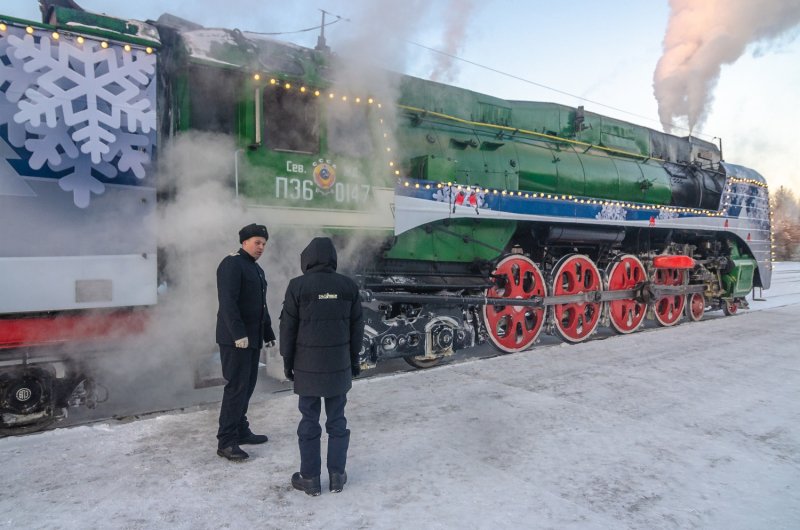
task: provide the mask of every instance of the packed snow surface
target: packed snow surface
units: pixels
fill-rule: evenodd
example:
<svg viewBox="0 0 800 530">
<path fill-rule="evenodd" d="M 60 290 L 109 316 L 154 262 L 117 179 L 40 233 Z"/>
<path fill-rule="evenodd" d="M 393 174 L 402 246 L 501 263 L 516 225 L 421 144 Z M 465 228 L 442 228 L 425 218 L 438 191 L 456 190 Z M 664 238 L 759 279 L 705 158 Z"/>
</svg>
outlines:
<svg viewBox="0 0 800 530">
<path fill-rule="evenodd" d="M 800 264 L 779 264 L 766 300 L 735 316 L 714 318 L 573 345 L 544 345 L 522 353 L 448 364 L 439 368 L 357 380 L 349 396 L 347 414 L 352 435 L 344 492 L 329 494 L 323 473 L 323 495 L 312 498 L 290 488 L 290 475 L 298 469 L 296 396 L 287 392 L 253 402 L 249 414 L 256 431 L 270 435 L 268 444 L 243 447 L 252 454 L 248 462 L 235 464 L 216 456 L 217 406 L 198 407 L 187 413 L 170 413 L 127 423 L 109 422 L 0 439 L 0 527 L 15 528 L 388 528 L 639 528 L 800 529 Z"/>
</svg>

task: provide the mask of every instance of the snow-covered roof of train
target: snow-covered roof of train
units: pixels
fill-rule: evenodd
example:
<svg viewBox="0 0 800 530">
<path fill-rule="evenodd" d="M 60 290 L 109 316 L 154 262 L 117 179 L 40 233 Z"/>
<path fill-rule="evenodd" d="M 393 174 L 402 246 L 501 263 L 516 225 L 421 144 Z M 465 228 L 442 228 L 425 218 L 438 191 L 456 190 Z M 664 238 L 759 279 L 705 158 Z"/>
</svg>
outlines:
<svg viewBox="0 0 800 530">
<path fill-rule="evenodd" d="M 268 69 L 278 69 L 287 73 L 303 74 L 301 65 L 292 66 L 299 61 L 305 62 L 312 59 L 314 51 L 298 45 L 277 40 L 260 33 L 235 29 L 215 28 L 207 28 L 192 22 L 167 13 L 158 18 L 158 23 L 172 27 L 179 32 L 185 43 L 187 51 L 192 59 L 218 64 L 244 68 L 249 67 L 258 67 Z"/>
</svg>

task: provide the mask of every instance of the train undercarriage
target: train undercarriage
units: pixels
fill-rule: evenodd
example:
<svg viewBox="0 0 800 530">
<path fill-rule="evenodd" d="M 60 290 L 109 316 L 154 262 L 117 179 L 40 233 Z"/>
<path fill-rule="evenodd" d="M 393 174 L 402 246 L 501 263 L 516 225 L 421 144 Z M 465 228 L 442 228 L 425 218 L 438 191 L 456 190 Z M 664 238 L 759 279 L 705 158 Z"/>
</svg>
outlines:
<svg viewBox="0 0 800 530">
<path fill-rule="evenodd" d="M 738 249 L 733 241 L 714 234 L 645 233 L 630 232 L 610 237 L 607 230 L 581 228 L 559 233 L 571 241 L 558 241 L 552 235 L 540 239 L 538 229 L 522 226 L 499 259 L 464 264 L 399 261 L 360 273 L 366 327 L 360 361 L 365 369 L 389 358 L 403 358 L 415 368 L 432 368 L 459 351 L 489 342 L 503 354 L 531 349 L 544 333 L 573 344 L 589 339 L 602 325 L 620 334 L 634 333 L 650 320 L 663 328 L 702 319 L 706 311 L 721 310 L 730 315 L 747 306 L 746 295 L 752 290 L 754 271 L 737 262 Z M 39 346 L 0 350 L 0 435 L 37 431 L 66 416 L 69 407 L 97 405 L 99 393 L 89 368 L 43 343 L 44 339 L 78 328 L 75 323 L 65 326 L 63 316 L 38 334 Z M 7 336 L 23 336 L 28 319 L 4 320 Z M 126 329 L 144 330 L 143 315 L 122 315 Z M 95 329 L 95 335 L 106 336 L 109 321 Z M 738 274 L 735 285 L 728 279 L 734 271 Z M 84 354 L 91 346 L 77 348 Z M 745 265 L 753 260 L 743 255 Z"/>
<path fill-rule="evenodd" d="M 55 356 L 48 350 L 44 356 L 26 356 L 21 359 L 15 357 L 7 360 L 0 360 L 0 436 L 33 432 L 46 428 L 55 422 L 66 418 L 69 409 L 75 407 L 86 407 L 93 408 L 99 400 L 94 381 L 88 374 L 92 372 L 83 365 L 65 357 Z"/>
<path fill-rule="evenodd" d="M 367 271 L 362 278 L 366 328 L 361 360 L 363 367 L 371 367 L 383 359 L 401 357 L 416 368 L 432 367 L 461 349 L 490 341 L 502 353 L 520 352 L 534 347 L 543 332 L 569 343 L 579 343 L 591 337 L 601 325 L 623 335 L 637 331 L 649 319 L 662 328 L 702 319 L 706 311 L 722 310 L 727 316 L 747 307 L 746 295 L 752 290 L 754 270 L 748 263 L 738 271 L 738 249 L 734 241 L 714 235 L 682 234 L 669 231 L 648 233 L 600 230 L 593 228 L 570 228 L 565 232 L 570 242 L 556 241 L 553 237 L 538 239 L 539 227 L 524 227 L 496 263 L 471 263 L 458 272 L 442 270 L 439 264 L 430 264 L 428 271 L 411 271 L 406 274 Z M 737 274 L 737 284 L 726 281 L 734 270 Z"/>
</svg>

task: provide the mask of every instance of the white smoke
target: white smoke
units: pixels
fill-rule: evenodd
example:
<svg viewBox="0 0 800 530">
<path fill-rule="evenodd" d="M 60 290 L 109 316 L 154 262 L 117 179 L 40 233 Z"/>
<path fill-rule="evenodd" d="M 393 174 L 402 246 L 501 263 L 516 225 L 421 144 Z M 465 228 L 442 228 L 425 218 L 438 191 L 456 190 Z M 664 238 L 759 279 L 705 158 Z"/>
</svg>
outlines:
<svg viewBox="0 0 800 530">
<path fill-rule="evenodd" d="M 432 71 L 430 75 L 431 80 L 446 83 L 455 82 L 458 72 L 457 64 L 454 56 L 458 55 L 464 45 L 469 19 L 474 6 L 472 1 L 456 0 L 450 0 L 447 11 L 449 16 L 445 17 L 444 38 L 443 46 L 441 50 L 445 54 L 438 54 Z"/>
<path fill-rule="evenodd" d="M 670 0 L 671 13 L 663 43 L 664 52 L 657 65 L 654 75 L 654 93 L 659 105 L 659 116 L 665 131 L 670 132 L 675 125 L 686 126 L 691 130 L 701 126 L 708 115 L 722 65 L 734 63 L 751 45 L 757 44 L 754 54 L 760 54 L 778 39 L 783 38 L 791 40 L 797 35 L 797 26 L 800 21 L 800 0 L 762 0 L 757 2 L 750 0 Z"/>
<path fill-rule="evenodd" d="M 282 209 L 250 205 L 257 197 L 239 200 L 235 195 L 234 168 L 237 162 L 243 186 L 257 168 L 248 167 L 247 153 L 237 149 L 234 137 L 191 131 L 163 141 L 158 178 L 161 196 L 158 223 L 159 264 L 165 264 L 164 282 L 146 334 L 125 347 L 125 351 L 103 360 L 99 368 L 108 375 L 128 380 L 130 392 L 114 387 L 114 402 L 151 407 L 155 400 L 168 405 L 180 389 L 190 386 L 194 371 L 214 361 L 217 302 L 215 270 L 225 255 L 239 248 L 237 231 L 243 226 L 253 222 L 267 225 L 271 237 L 260 263 L 269 281 L 267 300 L 276 335 L 283 296 L 289 279 L 300 274 L 300 253 L 314 236 L 326 235 L 323 227 L 287 226 Z M 359 137 L 346 129 L 353 96 L 372 97 L 384 103 L 381 118 L 387 130 L 393 131 L 397 118 L 393 102 L 399 94 L 399 76 L 386 69 L 405 70 L 404 38 L 411 38 L 423 29 L 420 21 L 440 18 L 423 16 L 434 8 L 420 0 L 386 4 L 359 0 L 347 4 L 346 11 L 358 13 L 350 22 L 331 27 L 338 31 L 328 39 L 334 54 L 330 74 L 338 102 L 329 104 L 325 111 L 330 124 L 343 123 L 337 141 L 340 152 L 363 156 L 363 145 L 357 142 Z M 369 225 L 336 239 L 340 271 L 351 275 L 365 256 L 378 256 L 379 241 Z M 465 17 L 454 19 L 446 31 L 449 51 L 457 51 L 468 10 L 461 9 Z M 373 147 L 376 166 L 388 169 L 385 141 L 378 136 Z M 271 375 L 282 376 L 276 347 L 267 352 L 267 368 Z M 366 211 L 388 208 L 388 204 L 361 204 Z M 370 175 L 359 175 L 357 181 L 370 182 Z M 347 105 L 339 100 L 342 95 L 350 96 Z"/>
</svg>

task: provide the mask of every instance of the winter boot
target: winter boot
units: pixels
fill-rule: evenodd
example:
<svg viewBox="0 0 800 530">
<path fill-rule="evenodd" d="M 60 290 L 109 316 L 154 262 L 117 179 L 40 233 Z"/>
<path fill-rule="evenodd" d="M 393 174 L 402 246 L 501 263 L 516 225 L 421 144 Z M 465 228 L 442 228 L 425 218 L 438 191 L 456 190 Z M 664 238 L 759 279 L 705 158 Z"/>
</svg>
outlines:
<svg viewBox="0 0 800 530">
<path fill-rule="evenodd" d="M 329 472 L 329 488 L 330 492 L 342 492 L 344 485 L 347 481 L 347 476 L 346 472 L 339 473 L 333 472 Z"/>
<path fill-rule="evenodd" d="M 248 453 L 244 452 L 238 445 L 234 444 L 233 445 L 223 448 L 217 450 L 218 455 L 232 461 L 239 462 L 243 461 L 249 457 Z"/>
<path fill-rule="evenodd" d="M 298 471 L 292 475 L 291 482 L 293 487 L 298 490 L 302 491 L 311 496 L 317 496 L 321 494 L 320 478 L 319 476 L 308 478 L 304 478 Z"/>
<path fill-rule="evenodd" d="M 268 439 L 267 435 L 261 435 L 248 432 L 247 434 L 239 438 L 238 443 L 241 445 L 249 444 L 253 445 L 267 443 Z"/>
</svg>

